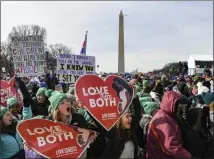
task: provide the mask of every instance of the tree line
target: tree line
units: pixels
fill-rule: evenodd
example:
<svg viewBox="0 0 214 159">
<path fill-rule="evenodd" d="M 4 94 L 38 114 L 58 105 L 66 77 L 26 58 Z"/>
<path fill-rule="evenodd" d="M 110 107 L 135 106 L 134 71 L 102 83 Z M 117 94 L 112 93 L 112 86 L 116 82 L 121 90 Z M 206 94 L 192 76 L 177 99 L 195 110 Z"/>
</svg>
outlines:
<svg viewBox="0 0 214 159">
<path fill-rule="evenodd" d="M 47 31 L 45 28 L 38 25 L 17 25 L 19 26 L 14 26 L 8 36 L 7 41 L 1 41 L 1 45 L 0 64 L 0 72 L 2 72 L 2 68 L 3 66 L 5 68 L 5 72 L 10 73 L 12 76 L 13 72 L 13 62 L 11 45 L 12 37 L 17 36 L 39 35 L 42 35 L 44 42 L 44 46 L 46 57 L 46 58 L 48 69 L 54 71 L 56 67 L 57 63 L 56 58 L 57 54 L 62 53 L 72 53 L 72 49 L 69 47 L 65 45 L 60 43 L 54 44 L 47 44 L 47 38 L 48 36 Z M 170 63 L 166 64 L 163 68 L 152 70 L 153 74 L 159 74 L 161 73 L 166 75 L 171 74 L 173 74 L 173 72 L 180 72 L 179 67 L 179 62 L 173 62 L 175 63 Z M 187 61 L 181 63 L 183 63 L 183 65 L 187 65 Z"/>
<path fill-rule="evenodd" d="M 11 31 L 8 35 L 8 37 L 6 41 L 1 41 L 1 50 L 0 59 L 0 72 L 2 72 L 2 68 L 4 67 L 5 68 L 5 72 L 9 73 L 12 75 L 14 70 L 13 65 L 12 50 L 11 45 L 12 37 L 17 36 L 23 36 L 36 35 L 40 35 L 43 37 L 45 53 L 46 54 L 46 58 L 48 69 L 53 70 L 55 69 L 57 63 L 56 61 L 56 57 L 58 53 L 72 53 L 72 49 L 69 47 L 61 43 L 53 44 L 48 44 L 47 42 L 47 38 L 48 36 L 47 31 L 45 28 L 38 25 L 17 25 L 19 26 L 14 26 Z"/>
</svg>

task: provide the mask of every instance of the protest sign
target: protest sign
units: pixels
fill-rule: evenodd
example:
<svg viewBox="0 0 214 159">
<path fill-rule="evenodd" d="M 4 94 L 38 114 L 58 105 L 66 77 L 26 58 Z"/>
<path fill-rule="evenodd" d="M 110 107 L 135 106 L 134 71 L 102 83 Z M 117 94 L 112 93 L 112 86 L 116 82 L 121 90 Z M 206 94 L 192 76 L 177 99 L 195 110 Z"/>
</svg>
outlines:
<svg viewBox="0 0 214 159">
<path fill-rule="evenodd" d="M 80 76 L 87 74 L 95 74 L 96 65 L 95 64 L 95 57 L 93 56 L 87 56 L 71 54 L 59 54 L 57 57 L 57 71 L 58 79 L 67 83 L 75 83 Z"/>
<path fill-rule="evenodd" d="M 14 68 L 15 74 L 19 77 L 24 77 L 33 76 L 44 75 L 44 67 L 46 64 L 44 49 L 44 45 L 43 38 L 42 36 L 19 36 L 15 37 L 12 37 L 11 45 L 12 49 L 12 53 L 14 64 Z"/>
<path fill-rule="evenodd" d="M 19 89 L 16 89 L 15 86 L 15 79 L 13 78 L 8 82 L 4 80 L 0 80 L 0 92 L 1 96 L 0 100 L 1 98 L 0 104 L 5 107 L 7 106 L 7 99 L 11 97 L 16 97 L 16 98 L 20 104 L 21 107 L 23 104 L 23 98 L 22 94 Z"/>
<path fill-rule="evenodd" d="M 132 101 L 134 94 L 133 88 L 128 85 L 128 83 L 121 78 L 114 75 L 108 76 L 105 80 L 105 81 L 99 77 L 95 75 L 84 75 L 78 79 L 75 85 L 75 91 L 78 99 L 82 102 L 83 102 L 85 107 L 88 111 L 105 129 L 109 131 L 123 115 L 129 106 Z"/>
<path fill-rule="evenodd" d="M 32 146 L 32 149 L 38 153 L 46 158 L 79 158 L 81 155 L 85 150 L 90 143 L 90 139 L 94 134 L 95 133 L 86 129 L 78 128 L 67 125 L 60 122 L 54 122 L 49 120 L 43 119 L 29 119 L 31 120 L 26 120 L 18 124 L 17 129 L 18 132 L 23 140 L 28 142 L 28 144 Z"/>
</svg>

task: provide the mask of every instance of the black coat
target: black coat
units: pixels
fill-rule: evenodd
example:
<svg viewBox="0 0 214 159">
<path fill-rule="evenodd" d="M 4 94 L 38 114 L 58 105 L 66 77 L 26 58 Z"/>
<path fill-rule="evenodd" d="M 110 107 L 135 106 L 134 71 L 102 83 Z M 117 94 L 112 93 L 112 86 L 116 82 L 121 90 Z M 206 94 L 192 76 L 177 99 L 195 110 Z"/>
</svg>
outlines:
<svg viewBox="0 0 214 159">
<path fill-rule="evenodd" d="M 31 108 L 34 116 L 42 115 L 47 116 L 48 116 L 48 106 L 50 105 L 50 101 L 49 103 L 47 96 L 46 98 L 44 102 L 45 103 L 39 104 L 41 103 L 38 103 L 36 99 L 32 99 L 32 97 L 27 89 L 26 85 L 25 84 L 21 79 L 22 78 L 16 78 L 17 83 L 18 82 L 20 90 L 23 96 L 25 104 L 30 105 L 31 105 Z M 51 81 L 48 74 L 46 75 L 45 76 L 47 80 L 45 81 L 47 84 L 49 90 L 51 86 Z"/>
<path fill-rule="evenodd" d="M 190 109 L 187 115 L 187 118 L 188 122 L 190 125 L 183 134 L 185 134 L 183 137 L 184 148 L 189 152 L 190 152 L 192 156 L 200 158 L 207 158 L 212 157 L 211 146 L 211 145 L 207 140 L 208 138 L 206 137 L 207 133 L 206 122 L 205 118 L 206 112 L 206 108 L 194 108 Z M 181 130 L 182 131 L 184 127 L 182 125 Z"/>
<path fill-rule="evenodd" d="M 82 114 L 73 113 L 72 116 L 72 120 L 70 124 L 69 125 L 75 126 L 81 128 L 88 129 L 88 126 L 86 121 L 84 117 L 85 116 L 80 115 Z"/>
<path fill-rule="evenodd" d="M 91 146 L 88 150 L 87 158 L 115 158 L 115 159 L 120 157 L 124 149 L 125 143 L 125 142 L 127 142 L 122 139 L 116 139 L 117 128 L 113 127 L 110 131 L 106 131 L 103 127 L 99 125 L 97 129 L 99 135 L 96 140 Z M 136 134 L 137 127 L 139 126 L 139 122 L 141 118 L 141 107 L 138 96 L 136 99 L 134 99 L 132 103 L 131 110 L 133 110 L 133 113 L 131 127 L 131 133 L 132 131 L 131 139 L 135 147 L 135 151 L 134 154 L 135 158 L 138 158 L 138 152 L 139 154 L 138 146 L 138 142 Z"/>
</svg>

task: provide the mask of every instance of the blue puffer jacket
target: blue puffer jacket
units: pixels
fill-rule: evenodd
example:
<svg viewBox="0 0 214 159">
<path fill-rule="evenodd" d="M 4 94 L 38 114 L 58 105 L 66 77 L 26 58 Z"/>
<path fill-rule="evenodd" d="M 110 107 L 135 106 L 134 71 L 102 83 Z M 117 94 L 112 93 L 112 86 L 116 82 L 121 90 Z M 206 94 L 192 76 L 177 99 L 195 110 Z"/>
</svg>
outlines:
<svg viewBox="0 0 214 159">
<path fill-rule="evenodd" d="M 3 133 L 0 133 L 0 159 L 5 158 L 10 158 L 12 157 L 24 149 L 23 142 L 21 138 L 18 133 L 17 131 L 14 135 L 7 134 Z M 31 106 L 27 107 L 23 107 L 23 120 L 28 119 L 30 119 L 32 117 L 32 113 Z M 19 122 L 21 122 L 20 120 Z"/>
</svg>

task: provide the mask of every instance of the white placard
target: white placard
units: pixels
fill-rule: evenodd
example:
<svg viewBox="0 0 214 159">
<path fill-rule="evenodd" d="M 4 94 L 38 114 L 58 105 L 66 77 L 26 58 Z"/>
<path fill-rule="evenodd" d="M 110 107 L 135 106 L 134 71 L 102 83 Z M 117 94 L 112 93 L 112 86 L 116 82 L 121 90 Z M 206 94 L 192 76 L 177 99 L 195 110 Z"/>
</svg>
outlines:
<svg viewBox="0 0 214 159">
<path fill-rule="evenodd" d="M 14 62 L 14 70 L 17 76 L 20 77 L 36 76 L 40 75 L 44 75 L 44 66 L 46 65 L 44 49 L 44 44 L 43 37 L 41 36 L 15 36 L 17 37 L 12 37 L 12 44 L 11 42 L 13 60 Z"/>
<path fill-rule="evenodd" d="M 95 58 L 94 56 L 89 56 L 70 54 L 59 54 L 57 57 L 57 71 L 58 79 L 67 83 L 75 83 L 78 78 L 83 75 L 88 74 L 95 74 L 96 71 Z"/>
</svg>

